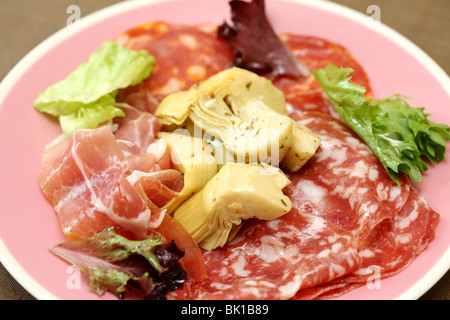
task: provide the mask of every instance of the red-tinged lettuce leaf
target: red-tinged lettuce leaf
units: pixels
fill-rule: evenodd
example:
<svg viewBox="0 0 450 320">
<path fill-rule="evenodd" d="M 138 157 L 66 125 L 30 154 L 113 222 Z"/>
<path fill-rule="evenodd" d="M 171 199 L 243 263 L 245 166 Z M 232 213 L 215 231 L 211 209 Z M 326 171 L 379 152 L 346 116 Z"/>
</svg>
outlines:
<svg viewBox="0 0 450 320">
<path fill-rule="evenodd" d="M 230 1 L 231 13 L 231 19 L 235 26 L 230 26 L 225 22 L 218 28 L 218 35 L 226 40 L 226 41 L 233 49 L 236 57 L 235 66 L 243 68 L 259 74 L 266 74 L 272 79 L 280 75 L 286 75 L 301 78 L 308 75 L 308 71 L 294 56 L 286 45 L 278 38 L 266 16 L 264 0 L 254 0 L 248 2 L 237 0 Z"/>
<path fill-rule="evenodd" d="M 167 292 L 176 289 L 183 284 L 186 278 L 186 273 L 177 262 L 185 254 L 178 249 L 173 241 L 165 244 L 159 238 L 151 238 L 140 241 L 133 241 L 117 234 L 113 228 L 109 228 L 83 241 L 77 242 L 64 242 L 53 247 L 50 251 L 77 266 L 89 279 L 89 285 L 100 295 L 107 291 L 114 292 L 121 300 L 126 292 L 134 292 L 148 299 L 164 299 Z"/>
</svg>

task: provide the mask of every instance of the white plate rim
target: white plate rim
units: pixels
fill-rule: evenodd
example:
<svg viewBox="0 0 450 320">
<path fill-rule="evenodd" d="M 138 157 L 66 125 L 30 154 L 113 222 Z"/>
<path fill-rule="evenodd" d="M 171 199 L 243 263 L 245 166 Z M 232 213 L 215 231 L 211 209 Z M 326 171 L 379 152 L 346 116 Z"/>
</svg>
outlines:
<svg viewBox="0 0 450 320">
<path fill-rule="evenodd" d="M 17 82 L 25 71 L 29 69 L 36 61 L 54 47 L 80 30 L 88 27 L 104 19 L 126 11 L 162 2 L 175 2 L 183 0 L 129 0 L 108 6 L 83 17 L 70 27 L 64 27 L 41 42 L 17 63 L 8 73 L 0 84 L 0 106 L 2 106 L 4 97 Z M 381 22 L 372 30 L 395 42 L 399 46 L 417 59 L 419 63 L 427 67 L 432 75 L 439 81 L 450 96 L 450 78 L 444 70 L 425 52 L 419 47 L 400 33 Z M 56 296 L 51 293 L 31 277 L 15 259 L 3 242 L 0 236 L 0 262 L 16 281 L 26 290 L 38 300 L 59 300 Z M 395 299 L 400 300 L 415 300 L 419 298 L 441 279 L 444 274 L 450 269 L 450 246 L 439 260 L 427 273 L 405 292 Z M 276 0 L 287 2 L 296 3 L 326 11 L 354 21 L 367 27 L 368 16 L 346 6 L 326 0 Z"/>
</svg>

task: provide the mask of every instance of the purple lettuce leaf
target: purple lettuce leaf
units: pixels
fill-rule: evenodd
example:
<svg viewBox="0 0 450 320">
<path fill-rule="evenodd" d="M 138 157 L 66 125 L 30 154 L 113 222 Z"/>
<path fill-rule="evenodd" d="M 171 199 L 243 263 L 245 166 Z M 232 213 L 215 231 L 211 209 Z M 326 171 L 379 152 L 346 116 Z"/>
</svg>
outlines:
<svg viewBox="0 0 450 320">
<path fill-rule="evenodd" d="M 280 75 L 286 75 L 298 78 L 302 78 L 307 76 L 309 72 L 295 57 L 284 43 L 278 38 L 266 16 L 264 0 L 253 0 L 249 2 L 238 0 L 230 0 L 231 14 L 231 19 L 234 25 L 230 26 L 225 22 L 218 28 L 218 36 L 224 38 L 229 45 L 233 48 L 236 58 L 234 65 L 251 71 L 260 74 L 266 74 L 273 79 Z"/>
<path fill-rule="evenodd" d="M 64 242 L 52 247 L 50 251 L 77 266 L 89 278 L 89 285 L 101 296 L 106 290 L 114 293 L 123 300 L 125 293 L 130 292 L 136 293 L 147 299 L 164 299 L 167 292 L 182 286 L 186 278 L 186 272 L 180 265 L 178 261 L 185 253 L 179 250 L 173 241 L 169 243 L 163 243 L 161 239 L 151 238 L 140 241 L 132 241 L 116 233 L 115 229 L 109 228 L 83 241 L 77 242 Z"/>
</svg>

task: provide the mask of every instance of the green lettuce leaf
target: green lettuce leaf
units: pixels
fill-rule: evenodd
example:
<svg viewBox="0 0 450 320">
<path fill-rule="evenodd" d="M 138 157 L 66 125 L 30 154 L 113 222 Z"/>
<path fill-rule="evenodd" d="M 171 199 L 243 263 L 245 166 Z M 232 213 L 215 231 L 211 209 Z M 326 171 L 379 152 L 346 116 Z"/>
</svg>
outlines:
<svg viewBox="0 0 450 320">
<path fill-rule="evenodd" d="M 448 125 L 435 123 L 428 119 L 429 114 L 424 114 L 424 108 L 415 108 L 410 106 L 401 95 L 395 95 L 379 100 L 364 98 L 365 88 L 352 83 L 349 75 L 354 70 L 350 68 L 340 68 L 333 64 L 329 65 L 321 69 L 311 71 L 316 79 L 325 91 L 342 119 L 369 147 L 379 160 L 393 180 L 399 184 L 399 173 L 404 172 L 415 182 L 423 182 L 422 172 L 428 169 L 426 161 L 433 163 L 439 163 L 444 159 L 446 151 L 446 141 L 450 140 L 450 129 Z"/>
<path fill-rule="evenodd" d="M 88 106 L 82 106 L 77 110 L 67 115 L 63 115 L 59 116 L 59 121 L 61 126 L 66 134 L 70 135 L 76 130 L 81 128 L 88 129 L 92 129 L 96 128 L 101 124 L 111 120 L 116 117 L 120 117 L 124 116 L 124 112 L 120 109 L 110 104 L 106 105 L 96 104 L 92 104 Z"/>
<path fill-rule="evenodd" d="M 175 289 L 182 285 L 186 278 L 186 271 L 182 269 L 178 261 L 185 253 L 179 250 L 174 242 L 164 243 L 160 238 L 150 238 L 139 241 L 130 240 L 116 233 L 115 228 L 108 228 L 83 241 L 75 242 L 63 242 L 50 249 L 51 252 L 79 267 L 80 271 L 88 277 L 90 286 L 101 296 L 105 290 L 115 293 L 118 297 L 123 298 L 126 292 L 137 292 L 146 298 L 157 299 L 164 299 L 167 292 Z"/>
<path fill-rule="evenodd" d="M 34 102 L 34 107 L 41 112 L 47 113 L 60 119 L 60 124 L 64 132 L 70 136 L 74 130 L 81 128 L 93 129 L 103 122 L 111 120 L 116 117 L 124 115 L 123 111 L 115 106 L 115 97 L 117 90 L 139 83 L 150 75 L 153 68 L 154 58 L 146 50 L 136 51 L 127 49 L 111 41 L 106 41 L 99 50 L 91 54 L 88 61 L 82 64 L 65 79 L 51 86 L 41 93 Z"/>
</svg>

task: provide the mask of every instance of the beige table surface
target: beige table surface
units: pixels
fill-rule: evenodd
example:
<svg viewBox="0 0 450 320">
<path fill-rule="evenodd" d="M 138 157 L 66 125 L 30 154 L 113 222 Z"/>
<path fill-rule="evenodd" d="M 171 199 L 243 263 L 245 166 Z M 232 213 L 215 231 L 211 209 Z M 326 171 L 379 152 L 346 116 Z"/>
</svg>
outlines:
<svg viewBox="0 0 450 320">
<path fill-rule="evenodd" d="M 120 2 L 116 0 L 0 0 L 0 80 L 32 49 L 42 41 L 55 32 L 65 27 L 69 15 L 66 11 L 69 5 L 77 5 L 81 10 L 81 17 L 107 6 Z M 447 16 L 450 12 L 450 0 L 335 0 L 335 2 L 345 5 L 365 14 L 369 5 L 377 5 L 381 11 L 381 21 L 407 37 L 431 56 L 446 72 L 450 75 L 450 20 Z M 29 300 L 34 299 L 7 271 L 0 263 L 0 300 Z M 420 299 L 430 300 L 450 300 L 450 271 Z"/>
</svg>

